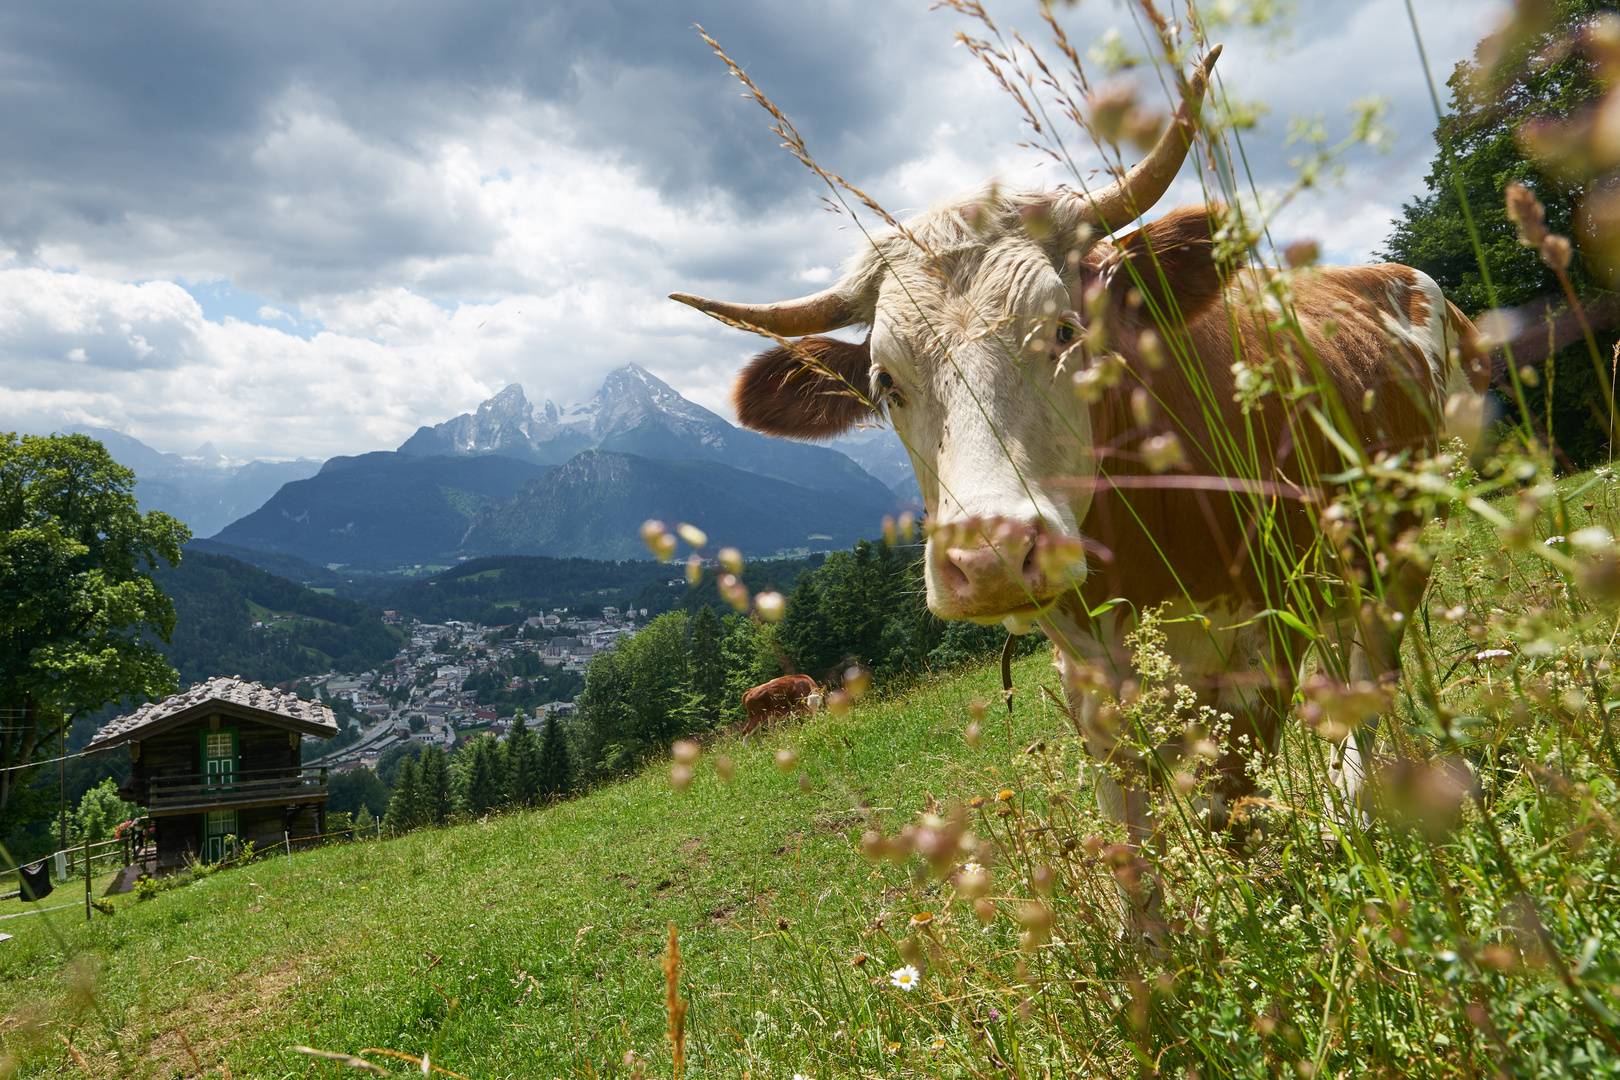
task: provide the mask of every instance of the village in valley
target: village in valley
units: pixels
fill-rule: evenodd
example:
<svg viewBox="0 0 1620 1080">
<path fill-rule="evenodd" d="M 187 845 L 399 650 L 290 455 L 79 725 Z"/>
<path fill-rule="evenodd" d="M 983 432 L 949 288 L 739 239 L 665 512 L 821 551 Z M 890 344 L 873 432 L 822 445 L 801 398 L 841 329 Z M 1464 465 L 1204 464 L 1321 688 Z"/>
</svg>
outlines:
<svg viewBox="0 0 1620 1080">
<path fill-rule="evenodd" d="M 573 693 L 560 700 L 547 693 L 551 681 L 578 688 L 590 659 L 634 635 L 647 618 L 647 609 L 623 611 L 608 605 L 592 616 L 564 608 L 527 618 L 519 623 L 490 627 L 451 619 L 441 624 L 402 619 L 395 611 L 383 611 L 384 621 L 409 632 L 411 642 L 379 670 L 309 677 L 298 682 L 300 694 L 348 704 L 352 710 L 339 707 L 348 724 L 335 740 L 310 740 L 305 749 L 312 765 L 324 765 L 336 773 L 361 768 L 376 769 L 384 751 L 411 742 L 448 749 L 485 732 L 503 741 L 518 712 L 525 712 L 532 725 L 543 717 L 573 715 Z M 475 682 L 479 681 L 544 700 L 529 710 L 500 708 L 480 702 Z"/>
</svg>

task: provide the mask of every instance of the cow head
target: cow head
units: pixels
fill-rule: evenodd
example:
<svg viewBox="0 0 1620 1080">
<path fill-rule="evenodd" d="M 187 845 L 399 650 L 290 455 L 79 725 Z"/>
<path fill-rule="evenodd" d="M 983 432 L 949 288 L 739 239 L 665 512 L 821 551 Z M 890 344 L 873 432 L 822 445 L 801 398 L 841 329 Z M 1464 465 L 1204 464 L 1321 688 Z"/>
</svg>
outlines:
<svg viewBox="0 0 1620 1080">
<path fill-rule="evenodd" d="M 812 296 L 770 305 L 729 304 L 676 293 L 674 298 L 733 324 L 765 331 L 782 342 L 750 363 L 733 389 L 736 412 L 744 426 L 773 435 L 812 439 L 833 436 L 883 412 L 909 450 L 929 516 L 926 574 L 929 607 L 941 617 L 986 622 L 1031 618 L 1077 587 L 1088 573 L 1079 531 L 1092 497 L 1086 480 L 1095 475 L 1091 412 L 1070 381 L 1098 337 L 1091 325 L 1129 306 L 1105 302 L 1113 292 L 1122 300 L 1133 283 L 1180 281 L 1167 261 L 1170 250 L 1192 250 L 1179 238 L 1207 221 L 1203 210 L 1175 213 L 1125 239 L 1102 239 L 1152 207 L 1178 172 L 1193 137 L 1195 110 L 1219 50 L 1217 46 L 1189 78 L 1182 108 L 1149 155 L 1114 184 L 1095 192 L 1001 192 L 990 186 L 948 201 L 875 238 L 836 285 Z M 816 335 L 856 323 L 871 327 L 861 344 Z M 1208 224 L 1201 226 L 1203 262 L 1208 265 Z"/>
</svg>

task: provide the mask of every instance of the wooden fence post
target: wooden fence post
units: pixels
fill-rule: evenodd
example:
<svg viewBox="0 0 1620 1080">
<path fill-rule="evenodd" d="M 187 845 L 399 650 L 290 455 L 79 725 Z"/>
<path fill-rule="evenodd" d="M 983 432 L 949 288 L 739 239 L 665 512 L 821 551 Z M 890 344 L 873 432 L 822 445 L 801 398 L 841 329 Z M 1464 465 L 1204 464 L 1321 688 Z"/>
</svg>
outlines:
<svg viewBox="0 0 1620 1080">
<path fill-rule="evenodd" d="M 83 849 L 85 892 L 85 909 L 87 922 L 91 920 L 91 879 L 89 853 L 90 847 L 89 832 L 87 827 Z"/>
</svg>

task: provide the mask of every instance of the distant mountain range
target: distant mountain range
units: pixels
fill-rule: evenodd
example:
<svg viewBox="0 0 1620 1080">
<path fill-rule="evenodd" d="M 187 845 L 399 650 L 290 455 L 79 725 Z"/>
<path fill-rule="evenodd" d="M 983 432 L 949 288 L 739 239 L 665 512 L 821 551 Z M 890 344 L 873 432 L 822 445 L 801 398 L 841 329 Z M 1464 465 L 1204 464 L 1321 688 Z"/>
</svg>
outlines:
<svg viewBox="0 0 1620 1080">
<path fill-rule="evenodd" d="M 512 384 L 470 413 L 432 427 L 422 427 L 398 449 L 401 453 L 417 455 L 498 455 L 541 464 L 561 464 L 585 449 L 598 449 L 660 460 L 708 460 L 836 495 L 855 504 L 888 507 L 897 501 L 893 490 L 838 449 L 771 438 L 742 429 L 687 399 L 634 362 L 609 373 L 597 394 L 588 402 L 561 408 L 548 400 L 538 407 L 529 403 L 520 385 Z"/>
<path fill-rule="evenodd" d="M 82 426 L 68 429 L 100 440 L 114 460 L 137 473 L 136 496 L 142 511 L 161 510 L 186 523 L 197 537 L 211 536 L 232 521 L 258 508 L 286 483 L 313 476 L 322 466 L 315 458 L 276 462 L 258 461 L 231 461 L 207 442 L 188 455 L 160 452 L 136 439 L 112 429 Z"/>
<path fill-rule="evenodd" d="M 613 560 L 649 558 L 637 529 L 648 518 L 697 523 L 715 540 L 755 556 L 839 548 L 879 531 L 882 516 L 902 504 L 893 491 L 838 449 L 771 439 L 736 427 L 685 398 L 636 364 L 609 373 L 600 391 L 587 403 L 561 408 L 549 401 L 536 408 L 515 383 L 468 414 L 417 431 L 398 451 L 330 459 L 314 477 L 285 485 L 261 507 L 218 532 L 213 541 L 359 572 L 432 565 L 488 555 L 535 555 Z"/>
<path fill-rule="evenodd" d="M 138 476 L 137 495 L 144 509 L 163 509 L 192 526 L 196 549 L 235 557 L 304 584 L 334 587 L 338 566 L 348 575 L 448 564 L 488 555 L 528 555 L 605 560 L 647 559 L 637 528 L 647 517 L 698 524 L 720 545 L 733 545 L 754 556 L 836 549 L 878 533 L 882 516 L 916 502 L 908 459 L 893 432 L 877 427 L 858 429 L 829 446 L 770 438 L 742 429 L 687 399 L 637 364 L 628 364 L 608 374 L 596 395 L 577 405 L 532 404 L 514 383 L 470 413 L 419 430 L 398 449 L 314 462 L 230 462 L 207 444 L 190 455 L 164 454 L 114 430 L 85 428 Z"/>
</svg>

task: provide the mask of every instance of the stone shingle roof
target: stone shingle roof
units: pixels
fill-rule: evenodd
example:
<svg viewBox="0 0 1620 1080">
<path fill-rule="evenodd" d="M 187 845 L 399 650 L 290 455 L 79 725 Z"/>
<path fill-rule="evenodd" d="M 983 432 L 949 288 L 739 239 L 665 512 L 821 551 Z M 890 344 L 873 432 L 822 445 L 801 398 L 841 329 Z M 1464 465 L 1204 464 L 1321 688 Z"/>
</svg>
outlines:
<svg viewBox="0 0 1620 1080">
<path fill-rule="evenodd" d="M 190 718 L 214 712 L 224 712 L 241 718 L 254 719 L 321 737 L 335 736 L 339 730 L 332 710 L 321 702 L 301 699 L 291 693 L 235 677 L 216 677 L 159 701 L 146 704 L 130 714 L 116 718 L 101 728 L 86 749 L 95 749 L 118 744 L 183 723 Z"/>
</svg>

